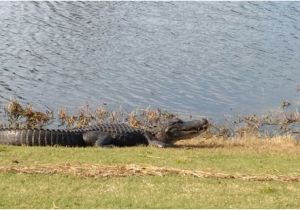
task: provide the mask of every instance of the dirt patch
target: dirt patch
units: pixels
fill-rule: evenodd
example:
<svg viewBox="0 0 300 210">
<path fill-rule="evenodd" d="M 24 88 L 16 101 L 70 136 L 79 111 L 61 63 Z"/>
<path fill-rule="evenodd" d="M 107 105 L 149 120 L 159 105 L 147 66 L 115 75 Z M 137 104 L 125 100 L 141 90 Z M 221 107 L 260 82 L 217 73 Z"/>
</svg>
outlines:
<svg viewBox="0 0 300 210">
<path fill-rule="evenodd" d="M 56 174 L 62 174 L 88 178 L 89 177 L 93 178 L 106 177 L 115 177 L 138 176 L 160 176 L 173 175 L 192 176 L 200 178 L 228 179 L 234 179 L 250 181 L 271 181 L 290 182 L 294 181 L 296 182 L 300 181 L 300 176 L 274 175 L 268 174 L 260 175 L 232 174 L 220 173 L 208 172 L 196 170 L 189 170 L 173 168 L 166 167 L 146 166 L 141 166 L 132 164 L 128 165 L 107 166 L 88 164 L 77 165 L 65 164 L 58 165 L 43 165 L 27 166 L 0 166 L 0 172 L 18 173 L 27 174 L 43 174 L 47 175 Z"/>
</svg>

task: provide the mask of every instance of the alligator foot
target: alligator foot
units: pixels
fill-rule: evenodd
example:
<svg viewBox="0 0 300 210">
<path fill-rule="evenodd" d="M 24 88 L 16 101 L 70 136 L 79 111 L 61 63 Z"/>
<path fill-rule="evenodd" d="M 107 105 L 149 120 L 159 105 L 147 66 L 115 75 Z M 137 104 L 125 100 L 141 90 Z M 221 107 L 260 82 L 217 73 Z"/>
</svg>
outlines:
<svg viewBox="0 0 300 210">
<path fill-rule="evenodd" d="M 153 140 L 150 141 L 148 141 L 148 142 L 150 146 L 154 146 L 160 148 L 170 147 L 172 145 L 164 142 Z"/>
</svg>

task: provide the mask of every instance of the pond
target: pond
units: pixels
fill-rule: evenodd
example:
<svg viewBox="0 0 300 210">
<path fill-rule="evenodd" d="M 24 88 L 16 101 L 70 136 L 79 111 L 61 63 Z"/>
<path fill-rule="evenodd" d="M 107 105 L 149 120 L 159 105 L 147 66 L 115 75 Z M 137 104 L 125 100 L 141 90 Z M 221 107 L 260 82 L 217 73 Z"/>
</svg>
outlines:
<svg viewBox="0 0 300 210">
<path fill-rule="evenodd" d="M 297 101 L 300 75 L 300 3 L 296 2 L 0 2 L 0 103 L 2 107 L 13 97 L 24 103 L 31 103 L 43 109 L 46 107 L 55 108 L 62 106 L 73 109 L 88 103 L 92 106 L 98 106 L 104 103 L 113 108 L 121 106 L 129 110 L 137 108 L 155 107 L 185 115 L 198 115 L 219 118 L 229 114 L 257 113 L 279 107 L 282 100 Z"/>
</svg>

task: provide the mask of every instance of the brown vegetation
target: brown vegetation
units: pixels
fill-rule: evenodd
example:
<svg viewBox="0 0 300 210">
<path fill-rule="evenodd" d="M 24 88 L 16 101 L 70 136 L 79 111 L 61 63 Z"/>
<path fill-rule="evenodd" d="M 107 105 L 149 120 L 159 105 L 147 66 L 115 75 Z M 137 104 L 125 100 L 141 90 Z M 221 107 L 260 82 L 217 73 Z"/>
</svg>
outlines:
<svg viewBox="0 0 300 210">
<path fill-rule="evenodd" d="M 270 137 L 258 137 L 254 135 L 249 135 L 241 137 L 233 137 L 227 138 L 215 136 L 207 138 L 203 135 L 187 140 L 182 140 L 175 143 L 175 146 L 179 148 L 191 148 L 189 149 L 198 148 L 210 148 L 214 149 L 223 148 L 227 148 L 233 150 L 238 150 L 242 149 L 247 151 L 259 153 L 260 152 L 271 152 L 278 153 L 283 152 L 289 154 L 300 154 L 300 145 L 299 141 L 295 141 L 295 140 L 291 135 L 287 135 Z"/>
<path fill-rule="evenodd" d="M 300 182 L 300 176 L 276 175 L 267 174 L 261 175 L 232 174 L 200 171 L 198 170 L 192 170 L 172 168 L 168 167 L 146 166 L 141 166 L 133 164 L 127 165 L 108 166 L 104 166 L 93 164 L 82 164 L 80 165 L 62 164 L 60 165 L 38 165 L 26 167 L 26 166 L 21 167 L 11 166 L 0 166 L 0 172 L 18 173 L 29 174 L 61 174 L 77 176 L 82 177 L 90 177 L 94 178 L 105 177 L 111 177 L 116 176 L 120 177 L 131 176 L 164 176 L 172 174 L 174 175 L 191 176 L 202 178 L 229 179 L 236 179 L 250 181 L 279 181 L 283 182 L 292 181 Z"/>
<path fill-rule="evenodd" d="M 85 105 L 87 106 L 80 107 L 78 111 L 74 114 L 69 114 L 66 108 L 61 108 L 58 113 L 58 120 L 62 126 L 69 128 L 81 128 L 87 126 L 91 124 L 100 123 L 120 123 L 125 122 L 129 124 L 134 127 L 140 128 L 159 124 L 164 122 L 167 120 L 177 117 L 177 116 L 173 114 L 166 111 L 162 111 L 159 109 L 151 109 L 149 108 L 141 110 L 134 110 L 128 114 L 125 110 L 115 111 L 110 111 L 103 106 L 93 109 L 89 105 Z M 47 111 L 39 111 L 33 110 L 32 105 L 24 106 L 16 100 L 11 100 L 5 108 L 6 117 L 8 122 L 8 127 L 13 128 L 38 128 L 47 126 L 54 122 L 53 111 L 45 110 Z"/>
<path fill-rule="evenodd" d="M 225 123 L 217 125 L 211 122 L 208 130 L 197 139 L 198 148 L 203 145 L 203 140 L 208 140 L 205 144 L 209 142 L 210 146 L 240 145 L 244 144 L 246 138 L 254 139 L 260 143 L 267 142 L 263 139 L 279 136 L 287 137 L 292 139 L 291 135 L 299 132 L 294 128 L 300 123 L 300 115 L 298 111 L 287 111 L 286 108 L 292 105 L 288 102 L 282 103 L 282 111 L 275 113 L 271 113 L 260 116 L 255 115 L 243 116 L 231 121 L 225 121 Z M 82 107 L 74 114 L 70 114 L 66 108 L 61 108 L 58 113 L 58 120 L 62 126 L 69 128 L 81 128 L 92 124 L 103 123 L 127 123 L 132 126 L 138 128 L 145 128 L 158 125 L 178 116 L 169 112 L 158 109 L 152 109 L 148 108 L 139 110 L 134 110 L 129 113 L 121 109 L 118 111 L 110 111 L 104 105 L 93 109 L 88 105 Z M 23 106 L 16 100 L 12 100 L 7 105 L 5 109 L 6 116 L 8 123 L 8 127 L 15 128 L 38 128 L 47 126 L 54 122 L 55 118 L 52 111 L 47 110 L 43 112 L 34 110 L 31 105 Z"/>
<path fill-rule="evenodd" d="M 48 110 L 44 112 L 38 111 L 33 110 L 32 105 L 29 105 L 25 107 L 20 104 L 17 100 L 11 100 L 4 109 L 8 119 L 8 127 L 17 128 L 32 128 L 41 127 L 49 124 L 53 122 L 53 112 Z"/>
</svg>

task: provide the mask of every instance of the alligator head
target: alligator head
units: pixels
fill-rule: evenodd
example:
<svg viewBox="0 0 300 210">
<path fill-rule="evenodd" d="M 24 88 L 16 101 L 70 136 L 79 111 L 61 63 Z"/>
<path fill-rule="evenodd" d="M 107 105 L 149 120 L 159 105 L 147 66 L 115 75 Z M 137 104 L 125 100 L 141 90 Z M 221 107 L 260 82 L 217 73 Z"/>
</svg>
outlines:
<svg viewBox="0 0 300 210">
<path fill-rule="evenodd" d="M 153 138 L 151 139 L 154 139 L 160 142 L 168 143 L 172 143 L 177 141 L 180 140 L 194 137 L 198 135 L 207 129 L 209 124 L 207 119 L 188 121 L 183 121 L 179 119 L 178 119 L 167 122 L 165 125 L 159 126 L 159 129 L 156 129 L 156 131 L 152 132 Z"/>
</svg>

